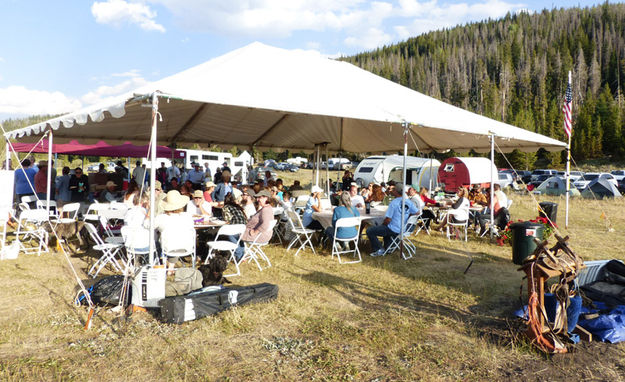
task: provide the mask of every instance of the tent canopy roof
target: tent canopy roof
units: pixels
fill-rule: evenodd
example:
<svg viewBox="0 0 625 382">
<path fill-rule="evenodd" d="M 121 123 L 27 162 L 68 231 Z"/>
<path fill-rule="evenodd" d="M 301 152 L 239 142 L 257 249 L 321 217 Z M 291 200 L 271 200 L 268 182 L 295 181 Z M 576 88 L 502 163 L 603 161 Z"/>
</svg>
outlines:
<svg viewBox="0 0 625 382">
<path fill-rule="evenodd" d="M 41 123 L 7 133 L 7 138 L 28 140 L 30 136 L 41 134 L 47 128 L 54 129 L 55 140 L 79 139 L 84 142 L 102 140 L 149 142 L 151 121 L 150 97 L 154 92 L 160 95 L 159 109 L 162 119 L 158 127 L 158 140 L 162 143 L 192 144 L 196 143 L 302 149 L 312 149 L 317 143 L 327 143 L 330 151 L 375 152 L 396 150 L 403 147 L 402 122 L 409 123 L 412 137 L 408 139 L 409 145 L 422 151 L 454 149 L 460 151 L 474 150 L 484 152 L 490 149 L 488 134 L 495 134 L 498 146 L 505 152 L 515 149 L 534 151 L 540 147 L 550 150 L 563 150 L 565 143 L 466 111 L 407 88 L 345 62 L 325 58 L 309 52 L 284 50 L 255 42 L 204 63 L 141 88 L 107 103 L 93 106 Z"/>
<path fill-rule="evenodd" d="M 127 157 L 138 158 L 147 157 L 149 153 L 149 145 L 138 146 L 134 145 L 130 142 L 126 142 L 120 145 L 110 145 L 103 141 L 98 142 L 90 145 L 82 144 L 75 140 L 65 144 L 61 144 L 53 143 L 52 152 L 58 154 L 66 154 L 92 156 L 119 157 Z M 47 153 L 49 144 L 47 139 L 43 139 L 35 144 L 29 143 L 12 143 L 14 152 L 18 152 Z M 173 156 L 176 158 L 185 158 L 186 152 L 178 150 L 173 151 L 169 147 L 163 146 L 157 146 L 157 158 L 170 158 Z"/>
</svg>

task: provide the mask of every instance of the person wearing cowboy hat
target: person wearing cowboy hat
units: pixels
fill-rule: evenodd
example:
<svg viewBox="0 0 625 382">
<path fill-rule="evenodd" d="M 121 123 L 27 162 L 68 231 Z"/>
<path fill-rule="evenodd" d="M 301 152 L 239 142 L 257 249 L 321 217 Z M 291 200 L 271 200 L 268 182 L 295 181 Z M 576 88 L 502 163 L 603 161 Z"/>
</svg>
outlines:
<svg viewBox="0 0 625 382">
<path fill-rule="evenodd" d="M 216 185 L 210 180 L 205 183 L 204 199 L 208 202 L 212 204 L 214 201 L 212 195 L 213 191 L 214 192 Z"/>
<path fill-rule="evenodd" d="M 117 186 L 116 182 L 111 181 L 107 181 L 105 185 L 105 190 L 100 193 L 100 197 L 98 198 L 99 202 L 105 203 L 109 202 L 115 202 L 119 201 L 119 196 L 117 190 L 116 192 Z"/>
<path fill-rule="evenodd" d="M 323 229 L 323 226 L 317 221 L 312 218 L 313 212 L 319 212 L 322 210 L 321 203 L 321 196 L 323 192 L 320 186 L 314 185 L 311 189 L 311 195 L 306 205 L 302 218 L 302 223 L 305 228 L 312 229 Z"/>
<path fill-rule="evenodd" d="M 211 206 L 208 202 L 204 200 L 204 196 L 202 190 L 195 190 L 192 196 L 192 200 L 187 203 L 186 210 L 189 214 L 195 215 L 208 216 L 208 217 L 212 216 L 212 210 Z"/>
<path fill-rule="evenodd" d="M 195 163 L 193 169 L 189 171 L 187 179 L 191 181 L 194 190 L 201 189 L 202 183 L 204 183 L 204 180 L 205 176 L 204 171 L 201 170 L 200 165 L 199 163 Z"/>
<path fill-rule="evenodd" d="M 259 208 L 258 212 L 249 219 L 244 232 L 240 240 L 251 242 L 256 240 L 257 243 L 265 243 L 269 241 L 273 235 L 273 231 L 270 229 L 272 220 L 274 220 L 273 209 L 269 203 L 269 199 L 271 198 L 271 194 L 265 190 L 261 190 L 256 196 Z M 244 255 L 241 251 L 240 256 Z M 240 261 L 240 257 L 236 259 Z"/>
<path fill-rule="evenodd" d="M 181 253 L 190 253 L 193 249 L 195 242 L 195 234 L 194 223 L 192 215 L 183 211 L 189 202 L 189 197 L 182 195 L 176 190 L 171 190 L 166 195 L 162 203 L 164 213 L 157 216 L 154 221 L 154 227 L 160 234 L 160 241 L 161 247 L 165 253 L 173 253 L 173 250 L 181 250 Z M 178 257 L 174 256 L 168 256 L 168 270 L 173 270 L 174 264 L 178 261 Z"/>
</svg>

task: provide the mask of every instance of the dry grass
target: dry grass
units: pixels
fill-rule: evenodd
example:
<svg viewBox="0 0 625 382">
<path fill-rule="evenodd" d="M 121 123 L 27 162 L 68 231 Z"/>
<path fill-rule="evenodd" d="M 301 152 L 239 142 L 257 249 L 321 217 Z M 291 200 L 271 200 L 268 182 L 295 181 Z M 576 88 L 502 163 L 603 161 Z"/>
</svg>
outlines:
<svg viewBox="0 0 625 382">
<path fill-rule="evenodd" d="M 361 264 L 340 265 L 325 252 L 315 256 L 309 250 L 295 257 L 277 245 L 266 250 L 275 266 L 262 272 L 248 264 L 243 267 L 243 276 L 232 281 L 246 285 L 269 281 L 280 286 L 279 298 L 273 302 L 242 307 L 211 317 L 181 325 L 160 324 L 151 314 L 139 313 L 124 322 L 107 310 L 98 311 L 92 331 L 81 329 L 87 311 L 70 305 L 75 285 L 62 255 L 22 256 L 15 261 L 0 261 L 0 380 L 233 380 L 357 380 L 376 381 L 399 380 L 487 380 L 623 379 L 623 345 L 584 344 L 573 354 L 549 358 L 536 353 L 519 335 L 522 325 L 509 315 L 517 305 L 522 275 L 511 261 L 511 248 L 494 246 L 483 239 L 471 238 L 468 243 L 449 241 L 438 233 L 417 236 L 418 257 L 405 262 L 396 255 L 376 259 L 366 256 Z M 584 259 L 624 258 L 620 249 L 625 223 L 622 213 L 625 201 L 572 201 L 571 228 L 562 232 L 571 236 L 572 245 Z M 529 219 L 537 214 L 530 197 L 513 196 L 512 218 Z M 88 254 L 71 257 L 82 276 L 94 258 Z M 608 232 L 600 210 L 606 211 L 615 232 Z M 470 254 L 476 260 L 467 274 L 463 274 Z M 559 223 L 564 222 L 564 201 L 560 199 Z"/>
</svg>

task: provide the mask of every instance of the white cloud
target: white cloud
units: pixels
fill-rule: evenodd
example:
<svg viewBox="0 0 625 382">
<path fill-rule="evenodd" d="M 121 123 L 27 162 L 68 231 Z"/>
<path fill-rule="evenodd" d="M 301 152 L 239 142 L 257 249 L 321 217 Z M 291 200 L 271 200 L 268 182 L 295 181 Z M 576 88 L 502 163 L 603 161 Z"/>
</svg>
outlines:
<svg viewBox="0 0 625 382">
<path fill-rule="evenodd" d="M 4 58 L 0 56 L 0 62 L 4 62 L 6 60 Z"/>
<path fill-rule="evenodd" d="M 81 107 L 81 103 L 76 99 L 67 96 L 60 92 L 53 92 L 28 89 L 22 86 L 10 86 L 5 88 L 0 88 L 0 113 L 23 115 L 44 114 L 55 114 L 72 111 Z"/>
<path fill-rule="evenodd" d="M 54 92 L 43 90 L 28 89 L 22 86 L 9 86 L 4 88 L 0 88 L 0 115 L 14 115 L 18 116 L 27 115 L 50 114 L 60 114 L 75 111 L 83 107 L 103 102 L 109 101 L 118 96 L 136 89 L 148 83 L 147 81 L 139 75 L 138 71 L 133 70 L 126 72 L 113 74 L 107 77 L 128 78 L 114 85 L 103 85 L 79 97 L 74 97 L 68 96 L 58 91 Z"/>
<path fill-rule="evenodd" d="M 155 21 L 157 14 L 147 4 L 135 2 L 130 2 L 123 0 L 107 0 L 101 2 L 95 1 L 91 8 L 92 14 L 97 22 L 101 24 L 107 24 L 119 27 L 125 24 L 135 24 L 144 30 L 149 31 L 154 31 L 165 32 L 165 27 Z"/>
<path fill-rule="evenodd" d="M 526 6 L 499 0 L 480 0 L 476 3 L 462 2 L 440 2 L 436 0 L 423 1 L 415 0 L 380 0 L 374 1 L 356 0 L 182 0 L 144 0 L 162 5 L 171 12 L 179 27 L 201 32 L 210 32 L 222 35 L 251 37 L 259 39 L 268 38 L 286 38 L 297 32 L 306 32 L 329 33 L 347 45 L 369 49 L 421 33 L 467 22 L 503 16 L 508 11 L 516 12 Z M 320 49 L 315 43 L 308 43 L 304 46 L 309 49 Z"/>
</svg>

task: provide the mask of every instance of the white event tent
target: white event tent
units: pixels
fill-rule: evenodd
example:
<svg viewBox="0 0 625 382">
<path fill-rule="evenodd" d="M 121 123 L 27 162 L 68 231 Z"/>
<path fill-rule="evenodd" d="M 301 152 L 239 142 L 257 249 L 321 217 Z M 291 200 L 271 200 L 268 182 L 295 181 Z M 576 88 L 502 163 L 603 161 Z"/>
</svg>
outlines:
<svg viewBox="0 0 625 382">
<path fill-rule="evenodd" d="M 323 144 L 327 151 L 376 152 L 407 149 L 408 134 L 412 136 L 419 151 L 454 149 L 458 151 L 474 150 L 481 152 L 493 151 L 495 138 L 500 149 L 504 151 L 520 150 L 533 151 L 541 147 L 549 151 L 563 150 L 567 145 L 554 139 L 487 118 L 440 101 L 380 77 L 346 62 L 329 59 L 312 52 L 274 48 L 258 42 L 246 46 L 102 104 L 96 105 L 37 124 L 5 133 L 6 139 L 33 141 L 46 132 L 57 141 L 77 139 L 82 143 L 104 140 L 110 143 L 128 141 L 181 145 L 195 143 L 299 149 L 314 149 Z"/>
</svg>

